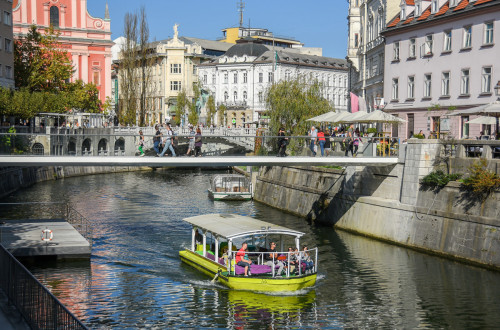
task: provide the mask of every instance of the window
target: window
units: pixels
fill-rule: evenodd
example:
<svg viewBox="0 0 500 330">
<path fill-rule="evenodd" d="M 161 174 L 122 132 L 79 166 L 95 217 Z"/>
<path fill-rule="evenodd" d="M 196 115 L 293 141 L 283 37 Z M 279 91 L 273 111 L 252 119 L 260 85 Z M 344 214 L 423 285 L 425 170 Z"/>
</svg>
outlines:
<svg viewBox="0 0 500 330">
<path fill-rule="evenodd" d="M 424 77 L 424 98 L 430 98 L 431 96 L 431 87 L 432 78 L 431 74 L 425 74 Z"/>
<path fill-rule="evenodd" d="M 171 81 L 170 84 L 170 90 L 173 91 L 177 91 L 181 90 L 181 81 Z"/>
<path fill-rule="evenodd" d="M 4 11 L 4 15 L 3 20 L 4 18 L 4 24 L 9 26 L 12 25 L 11 13 L 6 11 Z M 56 27 L 60 26 L 59 25 L 57 20 L 57 25 L 58 26 L 54 25 Z M 51 14 L 52 12 L 52 8 L 54 8 L 54 7 L 51 7 Z M 52 14 L 51 16 L 51 21 L 52 19 Z M 57 7 L 55 7 L 56 8 L 57 10 Z M 58 11 L 57 14 L 58 16 Z"/>
<path fill-rule="evenodd" d="M 170 73 L 175 74 L 180 74 L 181 72 L 181 64 L 171 64 L 170 67 L 171 68 Z"/>
<path fill-rule="evenodd" d="M 233 75 L 233 83 L 236 84 L 238 83 L 238 74 L 236 71 Z"/>
<path fill-rule="evenodd" d="M 491 88 L 492 76 L 492 68 L 490 67 L 483 67 L 482 72 L 482 77 L 481 92 L 484 93 L 490 93 L 492 92 Z"/>
<path fill-rule="evenodd" d="M 432 0 L 431 7 L 431 13 L 434 14 L 438 11 L 439 7 L 438 6 L 438 0 Z"/>
<path fill-rule="evenodd" d="M 443 96 L 449 96 L 450 94 L 450 72 L 443 72 L 442 75 L 441 94 Z"/>
<path fill-rule="evenodd" d="M 6 52 L 11 53 L 13 51 L 12 46 L 12 40 L 5 38 L 4 41 L 4 48 Z"/>
<path fill-rule="evenodd" d="M 378 67 L 378 74 L 383 74 L 384 72 L 384 54 L 379 54 Z"/>
<path fill-rule="evenodd" d="M 228 74 L 226 71 L 224 74 L 224 84 L 227 84 L 228 82 Z"/>
<path fill-rule="evenodd" d="M 357 33 L 355 33 L 354 38 L 354 46 L 355 48 L 359 47 L 359 34 Z"/>
<path fill-rule="evenodd" d="M 406 20 L 406 6 L 404 5 L 401 6 L 401 11 L 400 15 L 401 17 L 401 21 Z"/>
<path fill-rule="evenodd" d="M 248 79 L 248 75 L 246 71 L 243 73 L 243 83 L 247 83 Z"/>
<path fill-rule="evenodd" d="M 285 80 L 290 80 L 291 78 L 291 72 L 290 71 L 286 71 L 285 74 Z"/>
<path fill-rule="evenodd" d="M 212 74 L 212 84 L 215 85 L 216 83 L 216 75 L 214 74 Z"/>
<path fill-rule="evenodd" d="M 3 77 L 3 68 L 1 64 L 0 65 L 0 77 Z"/>
<path fill-rule="evenodd" d="M 248 96 L 247 91 L 244 91 L 243 94 L 243 100 L 246 101 L 247 99 L 247 94 Z"/>
<path fill-rule="evenodd" d="M 421 5 L 420 0 L 416 0 L 418 1 L 415 1 L 415 8 L 414 13 L 415 11 L 414 17 L 419 17 L 421 14 Z"/>
<path fill-rule="evenodd" d="M 427 55 L 432 55 L 433 51 L 432 52 L 433 46 L 433 35 L 426 35 L 425 39 L 424 50 L 424 56 Z"/>
<path fill-rule="evenodd" d="M 234 91 L 233 94 L 233 101 L 236 102 L 237 100 L 237 91 Z"/>
<path fill-rule="evenodd" d="M 258 98 L 259 102 L 263 102 L 263 92 L 259 92 L 258 94 Z"/>
<path fill-rule="evenodd" d="M 470 74 L 470 70 L 468 69 L 463 69 L 461 72 L 461 85 L 460 94 L 463 95 L 469 95 L 470 89 L 470 80 L 469 76 Z"/>
<path fill-rule="evenodd" d="M 263 83 L 263 74 L 261 71 L 259 74 L 259 83 Z"/>
<path fill-rule="evenodd" d="M 395 42 L 393 45 L 393 61 L 398 61 L 399 59 L 399 42 Z"/>
<path fill-rule="evenodd" d="M 208 78 L 206 74 L 204 74 L 203 79 L 204 84 L 208 83 L 207 82 L 207 80 Z"/>
<path fill-rule="evenodd" d="M 493 44 L 493 22 L 489 22 L 484 24 L 484 44 L 486 45 Z"/>
<path fill-rule="evenodd" d="M 392 81 L 392 100 L 398 100 L 399 94 L 399 88 L 398 84 L 399 84 L 398 78 L 394 78 Z"/>
<path fill-rule="evenodd" d="M 466 26 L 463 30 L 463 48 L 471 48 L 471 37 L 472 27 L 470 26 Z"/>
<path fill-rule="evenodd" d="M 226 90 L 224 93 L 224 101 L 227 102 L 228 98 L 229 98 L 228 93 Z"/>
<path fill-rule="evenodd" d="M 443 52 L 444 50 L 446 52 L 451 51 L 451 41 L 452 43 L 451 34 L 451 30 L 446 30 L 448 31 L 444 31 L 443 42 Z"/>
<path fill-rule="evenodd" d="M 94 71 L 93 74 L 93 83 L 97 86 L 101 85 L 100 84 L 100 73 L 98 71 Z"/>
<path fill-rule="evenodd" d="M 408 85 L 407 98 L 410 99 L 414 99 L 414 91 L 415 87 L 414 80 L 414 76 L 409 76 L 408 79 Z"/>
<path fill-rule="evenodd" d="M 273 83 L 274 79 L 274 75 L 273 72 L 269 72 L 268 75 L 268 81 L 269 83 Z"/>
<path fill-rule="evenodd" d="M 9 79 L 12 79 L 13 77 L 13 71 L 11 66 L 5 66 L 5 77 Z"/>
<path fill-rule="evenodd" d="M 416 56 L 416 40 L 415 38 L 411 38 L 409 41 L 409 58 L 415 58 Z"/>
</svg>

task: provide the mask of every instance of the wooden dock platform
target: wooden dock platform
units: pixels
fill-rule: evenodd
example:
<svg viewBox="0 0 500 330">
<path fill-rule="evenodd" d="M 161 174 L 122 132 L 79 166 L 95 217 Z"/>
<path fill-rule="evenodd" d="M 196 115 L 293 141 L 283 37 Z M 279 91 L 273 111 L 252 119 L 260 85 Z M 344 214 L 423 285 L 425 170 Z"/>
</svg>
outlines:
<svg viewBox="0 0 500 330">
<path fill-rule="evenodd" d="M 0 226 L 1 237 L 0 238 L 0 243 L 16 257 L 26 257 L 49 256 L 55 257 L 58 259 L 89 259 L 91 254 L 91 245 L 75 228 L 64 219 L 38 220 L 33 220 L 3 220 L 4 224 Z M 53 233 L 53 239 L 50 241 L 42 241 L 41 236 L 44 229 L 50 229 Z"/>
</svg>

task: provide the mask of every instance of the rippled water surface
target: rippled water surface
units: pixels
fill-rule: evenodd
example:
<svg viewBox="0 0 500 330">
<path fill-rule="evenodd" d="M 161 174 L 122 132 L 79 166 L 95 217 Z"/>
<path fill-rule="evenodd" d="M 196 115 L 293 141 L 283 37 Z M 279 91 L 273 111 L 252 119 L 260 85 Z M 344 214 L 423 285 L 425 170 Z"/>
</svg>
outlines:
<svg viewBox="0 0 500 330">
<path fill-rule="evenodd" d="M 125 173 L 82 177 L 37 184 L 3 201 L 66 201 L 93 222 L 94 228 L 94 245 L 90 262 L 71 262 L 55 264 L 28 265 L 34 274 L 76 315 L 91 328 L 334 328 L 451 328 L 456 329 L 479 328 L 498 328 L 500 323 L 500 274 L 326 228 L 310 225 L 302 219 L 253 202 L 214 202 L 208 199 L 206 190 L 213 172 L 192 170 Z M 230 290 L 211 283 L 209 278 L 180 262 L 177 252 L 190 244 L 190 226 L 180 221 L 185 217 L 207 213 L 229 213 L 246 215 L 305 232 L 304 243 L 320 248 L 320 272 L 318 284 L 310 290 L 283 295 L 270 295 Z"/>
</svg>

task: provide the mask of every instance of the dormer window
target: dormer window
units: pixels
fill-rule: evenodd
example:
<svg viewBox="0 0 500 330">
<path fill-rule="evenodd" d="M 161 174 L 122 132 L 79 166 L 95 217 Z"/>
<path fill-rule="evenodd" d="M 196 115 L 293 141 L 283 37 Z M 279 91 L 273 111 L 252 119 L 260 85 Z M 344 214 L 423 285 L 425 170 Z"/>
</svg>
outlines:
<svg viewBox="0 0 500 330">
<path fill-rule="evenodd" d="M 415 13 L 414 15 L 415 17 L 419 17 L 421 15 L 421 11 L 422 5 L 421 7 L 421 2 L 417 0 L 415 3 Z"/>
<path fill-rule="evenodd" d="M 450 0 L 450 8 L 457 6 L 457 4 L 458 0 Z"/>
<path fill-rule="evenodd" d="M 406 19 L 406 5 L 402 5 L 404 6 L 401 6 L 401 15 L 400 13 L 401 18 L 400 16 L 401 21 L 407 20 Z"/>
<path fill-rule="evenodd" d="M 431 13 L 433 14 L 437 13 L 439 8 L 438 7 L 438 0 L 432 0 L 431 7 Z"/>
</svg>

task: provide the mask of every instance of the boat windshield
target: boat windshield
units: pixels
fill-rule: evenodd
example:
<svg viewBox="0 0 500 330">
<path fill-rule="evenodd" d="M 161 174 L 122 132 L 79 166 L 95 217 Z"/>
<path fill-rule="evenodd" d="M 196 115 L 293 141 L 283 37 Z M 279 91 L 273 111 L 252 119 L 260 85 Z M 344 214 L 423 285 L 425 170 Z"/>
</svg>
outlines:
<svg viewBox="0 0 500 330">
<path fill-rule="evenodd" d="M 217 192 L 250 192 L 250 182 L 246 177 L 238 175 L 228 175 L 224 176 L 220 175 L 222 176 L 217 176 L 213 179 L 212 184 L 212 191 Z"/>
</svg>

